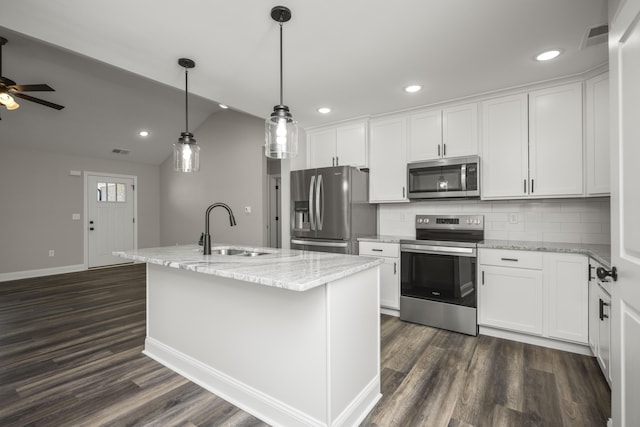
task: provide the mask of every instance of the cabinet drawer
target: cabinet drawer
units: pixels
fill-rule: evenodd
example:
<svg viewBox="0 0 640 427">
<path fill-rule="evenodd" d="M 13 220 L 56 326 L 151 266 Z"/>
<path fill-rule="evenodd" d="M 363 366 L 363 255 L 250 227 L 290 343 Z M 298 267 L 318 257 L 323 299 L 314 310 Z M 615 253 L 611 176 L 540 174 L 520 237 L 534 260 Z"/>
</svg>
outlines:
<svg viewBox="0 0 640 427">
<path fill-rule="evenodd" d="M 359 255 L 364 255 L 382 257 L 399 257 L 399 244 L 395 243 L 362 242 L 359 242 Z"/>
<path fill-rule="evenodd" d="M 491 249 L 479 249 L 479 263 L 483 265 L 490 265 L 506 267 L 522 268 L 540 270 L 542 269 L 543 259 L 543 252 L 513 250 Z"/>
</svg>

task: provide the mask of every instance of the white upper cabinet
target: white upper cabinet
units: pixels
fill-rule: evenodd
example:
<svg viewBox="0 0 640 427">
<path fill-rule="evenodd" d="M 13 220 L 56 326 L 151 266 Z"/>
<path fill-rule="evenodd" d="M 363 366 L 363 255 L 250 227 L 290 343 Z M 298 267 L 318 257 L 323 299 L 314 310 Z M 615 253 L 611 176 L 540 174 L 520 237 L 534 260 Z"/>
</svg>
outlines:
<svg viewBox="0 0 640 427">
<path fill-rule="evenodd" d="M 483 198 L 520 197 L 527 195 L 528 169 L 528 100 L 527 93 L 485 101 L 482 105 L 482 142 L 481 156 L 482 183 L 481 190 Z"/>
<path fill-rule="evenodd" d="M 445 158 L 474 155 L 478 153 L 478 113 L 477 104 L 473 103 L 443 109 L 417 113 L 410 116 L 409 143 L 409 161 L 412 162 Z"/>
<path fill-rule="evenodd" d="M 309 167 L 312 168 L 350 165 L 348 166 L 367 167 L 367 121 L 356 122 L 356 123 L 314 130 L 309 131 L 307 136 L 309 153 Z"/>
<path fill-rule="evenodd" d="M 533 196 L 578 196 L 583 194 L 583 163 L 582 82 L 549 88 L 529 93 L 529 167 L 530 182 L 529 193 Z"/>
<path fill-rule="evenodd" d="M 482 105 L 483 122 L 481 155 L 482 169 L 482 199 L 580 196 L 584 194 L 583 181 L 582 100 L 582 86 L 581 82 L 544 89 L 530 93 L 504 97 L 485 101 Z"/>
<path fill-rule="evenodd" d="M 370 154 L 369 163 L 370 167 L 369 176 L 369 199 L 370 203 L 391 202 L 408 202 L 406 190 L 407 173 L 406 169 L 407 159 L 406 147 L 407 141 L 407 117 L 397 117 L 388 119 L 374 120 L 370 121 Z"/>
<path fill-rule="evenodd" d="M 609 152 L 610 148 L 609 139 L 609 84 L 608 73 L 586 80 L 586 175 L 587 195 L 610 195 L 610 179 Z"/>
</svg>

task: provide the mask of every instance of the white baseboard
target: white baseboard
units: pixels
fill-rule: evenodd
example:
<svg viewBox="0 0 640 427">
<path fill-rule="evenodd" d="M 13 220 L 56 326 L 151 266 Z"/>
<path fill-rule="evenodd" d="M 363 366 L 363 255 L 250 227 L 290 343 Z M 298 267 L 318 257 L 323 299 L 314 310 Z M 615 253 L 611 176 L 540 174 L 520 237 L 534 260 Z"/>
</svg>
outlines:
<svg viewBox="0 0 640 427">
<path fill-rule="evenodd" d="M 381 307 L 380 309 L 380 313 L 383 314 L 392 316 L 396 317 L 400 317 L 400 314 L 399 310 L 392 309 Z"/>
<path fill-rule="evenodd" d="M 359 426 L 373 408 L 382 397 L 380 391 L 380 375 L 377 375 L 343 411 L 331 424 L 332 427 L 338 427 Z"/>
<path fill-rule="evenodd" d="M 72 265 L 48 268 L 6 273 L 0 273 L 0 282 L 30 278 L 46 276 L 58 274 L 69 273 L 87 270 L 87 266 L 83 264 L 79 264 L 77 265 Z"/>
<path fill-rule="evenodd" d="M 143 353 L 172 370 L 252 415 L 273 426 L 293 426 L 326 427 L 325 423 L 298 410 L 239 381 L 174 349 L 148 336 L 145 341 L 145 348 Z"/>
<path fill-rule="evenodd" d="M 509 340 L 526 343 L 559 350 L 566 351 L 589 356 L 594 356 L 588 344 L 582 344 L 567 342 L 541 337 L 533 336 L 525 334 L 493 328 L 485 326 L 479 326 L 479 334 L 484 335 L 507 339 Z"/>
</svg>

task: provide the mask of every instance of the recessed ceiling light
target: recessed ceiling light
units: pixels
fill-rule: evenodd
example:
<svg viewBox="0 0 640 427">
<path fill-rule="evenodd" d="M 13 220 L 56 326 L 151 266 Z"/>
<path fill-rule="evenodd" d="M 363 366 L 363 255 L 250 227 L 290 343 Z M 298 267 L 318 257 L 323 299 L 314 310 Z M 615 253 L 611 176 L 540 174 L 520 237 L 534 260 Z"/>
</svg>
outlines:
<svg viewBox="0 0 640 427">
<path fill-rule="evenodd" d="M 332 111 L 331 110 L 331 109 L 327 107 L 319 107 L 317 111 L 322 114 L 327 114 Z"/>
<path fill-rule="evenodd" d="M 219 107 L 223 109 L 229 109 L 229 106 L 228 106 L 224 104 L 219 104 Z"/>
<path fill-rule="evenodd" d="M 561 51 L 556 49 L 552 50 L 551 50 L 543 52 L 537 55 L 536 58 L 537 61 L 547 61 L 555 58 L 560 55 Z"/>
<path fill-rule="evenodd" d="M 419 85 L 409 85 L 404 88 L 404 91 L 408 93 L 413 93 L 417 92 L 421 90 L 421 86 Z"/>
<path fill-rule="evenodd" d="M 142 137 L 146 137 L 150 135 L 149 131 L 144 130 L 140 130 L 142 131 L 139 131 L 138 135 Z"/>
</svg>

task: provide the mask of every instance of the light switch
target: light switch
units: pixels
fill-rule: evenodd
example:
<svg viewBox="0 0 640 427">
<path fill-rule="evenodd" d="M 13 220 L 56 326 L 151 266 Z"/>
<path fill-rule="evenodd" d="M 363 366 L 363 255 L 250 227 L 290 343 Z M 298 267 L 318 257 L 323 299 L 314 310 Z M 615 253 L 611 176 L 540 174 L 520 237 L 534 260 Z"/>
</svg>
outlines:
<svg viewBox="0 0 640 427">
<path fill-rule="evenodd" d="M 72 220 L 80 220 L 80 214 L 78 213 L 73 213 L 72 216 Z"/>
</svg>

